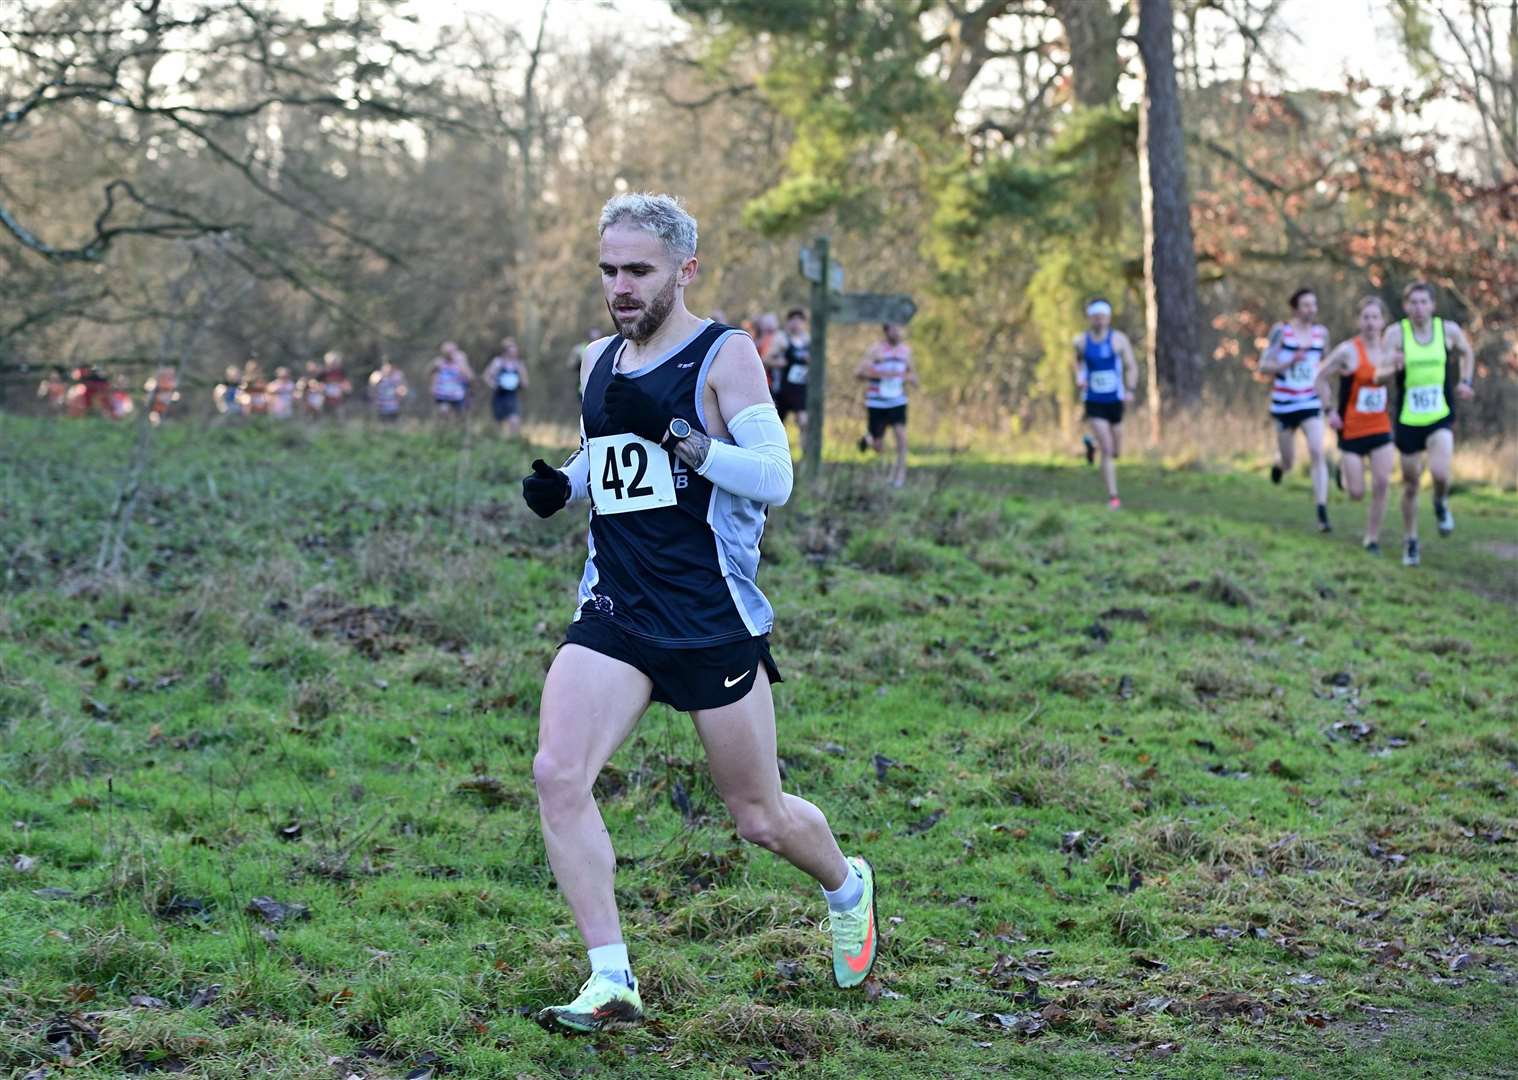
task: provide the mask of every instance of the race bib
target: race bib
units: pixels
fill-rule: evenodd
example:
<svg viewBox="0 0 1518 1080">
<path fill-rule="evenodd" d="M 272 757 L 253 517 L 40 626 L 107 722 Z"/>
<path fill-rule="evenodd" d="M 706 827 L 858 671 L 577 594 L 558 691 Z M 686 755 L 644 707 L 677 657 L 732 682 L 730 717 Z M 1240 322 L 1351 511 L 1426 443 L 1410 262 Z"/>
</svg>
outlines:
<svg viewBox="0 0 1518 1080">
<path fill-rule="evenodd" d="M 324 391 L 327 397 L 334 399 L 341 396 L 342 391 L 340 385 L 333 383 L 326 383 Z"/>
<path fill-rule="evenodd" d="M 1362 413 L 1372 413 L 1385 412 L 1387 403 L 1387 391 L 1385 387 L 1361 387 L 1358 392 L 1355 405 L 1356 411 Z"/>
<path fill-rule="evenodd" d="M 787 382 L 793 385 L 801 385 L 806 383 L 807 379 L 808 368 L 806 364 L 793 364 L 789 369 L 786 376 Z"/>
<path fill-rule="evenodd" d="M 900 377 L 883 378 L 878 381 L 876 393 L 879 398 L 894 398 L 902 395 L 904 387 L 904 379 Z"/>
<path fill-rule="evenodd" d="M 1408 389 L 1408 412 L 1415 414 L 1427 414 L 1443 412 L 1445 406 L 1444 390 L 1441 385 L 1412 387 Z"/>
<path fill-rule="evenodd" d="M 672 506 L 676 504 L 675 484 L 669 454 L 657 444 L 630 433 L 588 439 L 588 448 L 590 459 L 590 488 L 593 505 L 598 513 L 610 515 Z"/>
<path fill-rule="evenodd" d="M 1089 373 L 1089 391 L 1094 394 L 1112 394 L 1118 390 L 1119 380 L 1116 370 L 1094 370 Z"/>
<path fill-rule="evenodd" d="M 1317 364 L 1315 360 L 1304 360 L 1295 361 L 1285 373 L 1285 381 L 1291 384 L 1302 385 L 1310 384 L 1315 380 Z"/>
<path fill-rule="evenodd" d="M 514 391 L 518 389 L 520 384 L 520 376 L 515 370 L 502 370 L 497 377 L 497 386 L 503 391 Z"/>
</svg>

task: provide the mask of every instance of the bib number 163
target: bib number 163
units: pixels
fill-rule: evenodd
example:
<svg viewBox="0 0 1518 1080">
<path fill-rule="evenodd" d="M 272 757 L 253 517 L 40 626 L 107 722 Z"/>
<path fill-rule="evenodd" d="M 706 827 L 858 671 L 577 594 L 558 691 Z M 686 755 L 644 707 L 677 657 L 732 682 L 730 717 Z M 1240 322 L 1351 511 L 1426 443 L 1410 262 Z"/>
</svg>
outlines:
<svg viewBox="0 0 1518 1080">
<path fill-rule="evenodd" d="M 600 514 L 612 514 L 639 511 L 676 505 L 674 478 L 667 452 L 657 444 L 628 433 L 588 439 L 592 503 Z"/>
</svg>

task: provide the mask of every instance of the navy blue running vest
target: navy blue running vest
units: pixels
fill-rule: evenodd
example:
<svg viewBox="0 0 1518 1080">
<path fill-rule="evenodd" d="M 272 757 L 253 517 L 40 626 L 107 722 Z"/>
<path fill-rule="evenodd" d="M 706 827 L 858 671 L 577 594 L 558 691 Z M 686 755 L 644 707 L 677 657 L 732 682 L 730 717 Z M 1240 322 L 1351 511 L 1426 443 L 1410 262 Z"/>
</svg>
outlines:
<svg viewBox="0 0 1518 1080">
<path fill-rule="evenodd" d="M 1113 346 L 1112 332 L 1110 328 L 1104 339 L 1097 341 L 1088 331 L 1085 336 L 1082 356 L 1087 372 L 1087 380 L 1084 397 L 1084 401 L 1096 403 L 1114 403 L 1123 401 L 1122 370 L 1122 359 Z M 1096 373 L 1103 373 L 1095 382 L 1106 382 L 1107 388 L 1099 390 L 1093 383 L 1092 375 Z"/>
<path fill-rule="evenodd" d="M 671 648 L 694 648 L 726 643 L 770 632 L 773 610 L 755 583 L 767 506 L 715 487 L 668 451 L 675 482 L 676 505 L 618 514 L 591 513 L 588 553 L 575 618 L 604 618 L 631 635 Z M 634 372 L 624 373 L 674 417 L 686 419 L 695 430 L 709 435 L 702 397 L 712 362 L 727 337 L 744 331 L 708 321 L 674 351 Z M 614 336 L 596 359 L 585 387 L 581 411 L 585 438 L 622 434 L 608 419 L 603 403 L 624 339 Z"/>
</svg>

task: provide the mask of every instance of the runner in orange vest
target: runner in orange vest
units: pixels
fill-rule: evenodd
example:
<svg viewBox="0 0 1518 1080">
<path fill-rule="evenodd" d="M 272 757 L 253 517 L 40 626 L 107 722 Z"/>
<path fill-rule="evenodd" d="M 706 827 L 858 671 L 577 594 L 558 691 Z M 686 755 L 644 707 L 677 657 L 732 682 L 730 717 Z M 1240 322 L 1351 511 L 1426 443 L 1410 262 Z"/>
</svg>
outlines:
<svg viewBox="0 0 1518 1080">
<path fill-rule="evenodd" d="M 1337 433 L 1342 456 L 1339 477 L 1349 497 L 1357 502 L 1364 497 L 1367 464 L 1371 481 L 1371 498 L 1362 545 L 1368 553 L 1380 555 L 1379 535 L 1385 512 L 1390 478 L 1395 462 L 1387 387 L 1376 385 L 1376 369 L 1386 359 L 1382 340 L 1389 313 L 1385 303 L 1377 296 L 1367 296 L 1360 303 L 1358 335 L 1337 345 L 1320 368 L 1316 381 L 1317 396 L 1329 407 L 1327 422 Z"/>
</svg>

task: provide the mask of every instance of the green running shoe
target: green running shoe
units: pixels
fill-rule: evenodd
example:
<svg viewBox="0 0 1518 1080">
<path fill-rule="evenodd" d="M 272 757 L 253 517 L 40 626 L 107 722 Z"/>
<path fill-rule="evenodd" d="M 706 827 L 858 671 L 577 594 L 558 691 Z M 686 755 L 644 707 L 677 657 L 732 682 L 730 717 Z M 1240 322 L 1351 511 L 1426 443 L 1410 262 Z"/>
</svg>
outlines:
<svg viewBox="0 0 1518 1080">
<path fill-rule="evenodd" d="M 538 1013 L 536 1019 L 543 1027 L 564 1029 L 582 1033 L 613 1030 L 635 1026 L 643 1021 L 644 1013 L 636 978 L 630 987 L 595 971 L 581 987 L 577 999 L 566 1005 L 546 1007 Z"/>
<path fill-rule="evenodd" d="M 874 873 L 871 864 L 863 858 L 850 857 L 846 861 L 863 879 L 863 894 L 853 909 L 841 912 L 829 912 L 827 919 L 833 942 L 833 966 L 835 981 L 840 988 L 850 988 L 860 985 L 872 971 L 878 952 Z"/>
</svg>

